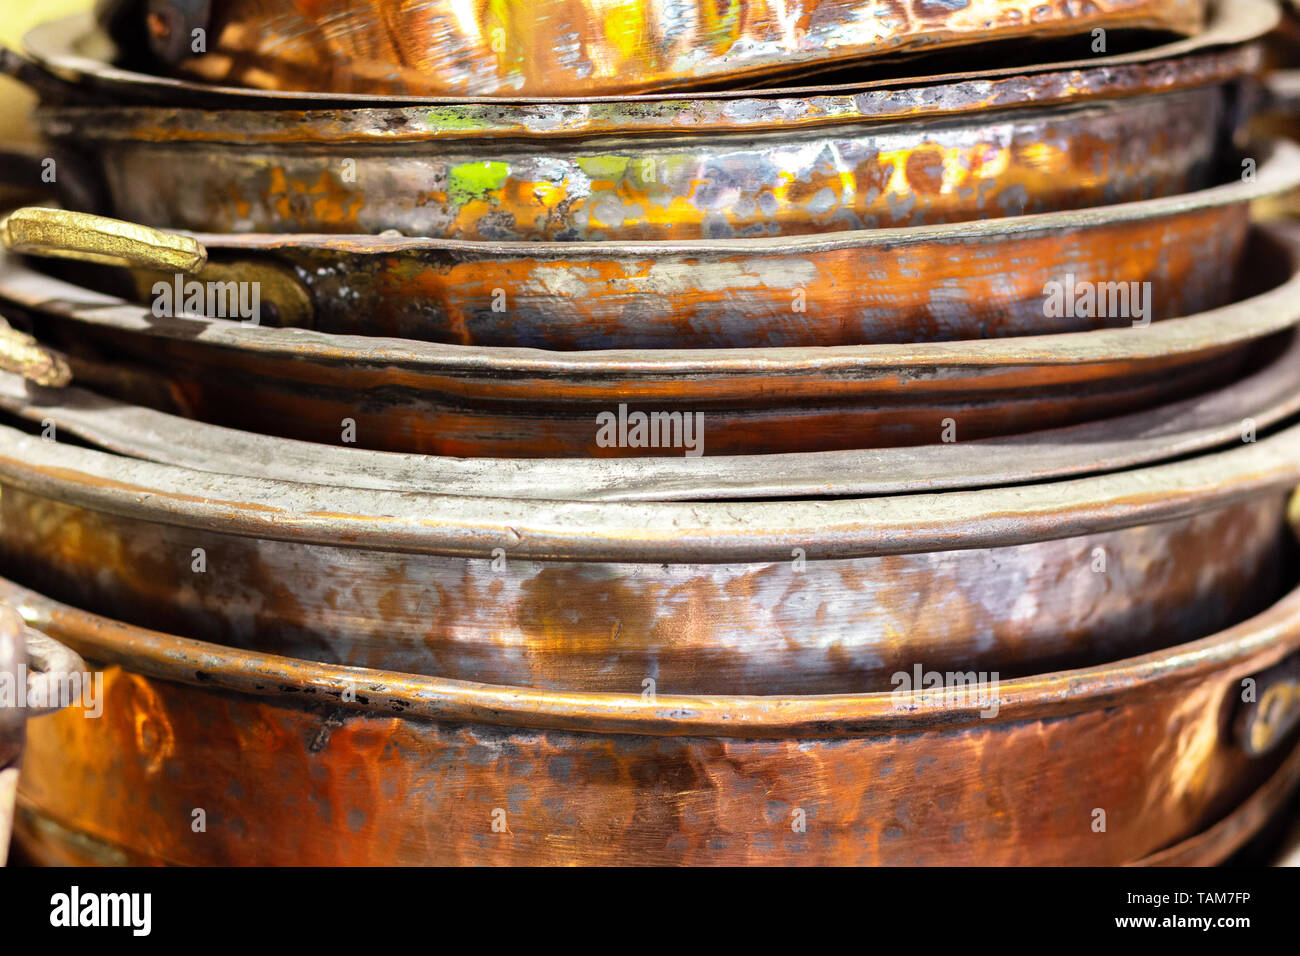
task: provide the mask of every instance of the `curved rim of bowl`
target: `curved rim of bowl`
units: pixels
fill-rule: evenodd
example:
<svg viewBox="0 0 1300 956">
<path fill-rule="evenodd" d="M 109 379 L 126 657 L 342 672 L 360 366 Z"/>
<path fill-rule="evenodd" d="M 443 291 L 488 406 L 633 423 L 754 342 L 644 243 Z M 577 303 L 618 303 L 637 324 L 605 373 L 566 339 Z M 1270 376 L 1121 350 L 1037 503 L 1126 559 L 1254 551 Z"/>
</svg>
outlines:
<svg viewBox="0 0 1300 956">
<path fill-rule="evenodd" d="M 643 564 L 703 564 L 787 562 L 800 552 L 810 561 L 1008 546 L 1065 538 L 1183 518 L 1294 488 L 1300 480 L 1300 425 L 1292 424 L 1262 439 L 1194 457 L 1109 474 L 988 489 L 820 500 L 665 502 L 610 502 L 484 497 L 329 486 L 225 474 L 150 462 L 37 437 L 0 425 L 0 483 L 74 507 L 149 523 L 265 540 L 488 560 L 498 547 L 512 559 L 565 560 Z"/>
<path fill-rule="evenodd" d="M 902 733 L 961 731 L 980 726 L 1057 718 L 1085 711 L 1112 708 L 1197 681 L 1220 679 L 1225 684 L 1271 666 L 1300 648 L 1300 587 L 1255 617 L 1204 639 L 1107 664 L 975 686 L 969 702 L 943 700 L 924 690 L 817 696 L 660 695 L 649 701 L 632 694 L 557 691 L 470 682 L 314 662 L 222 646 L 136 627 L 62 604 L 1 578 L 0 599 L 16 608 L 29 625 L 66 644 L 92 663 L 120 666 L 128 672 L 212 690 L 291 699 L 298 706 L 327 706 L 372 716 L 604 734 L 806 739 L 884 736 Z"/>
<path fill-rule="evenodd" d="M 32 389 L 17 375 L 0 372 L 0 409 L 30 421 L 46 420 L 103 451 L 194 469 L 315 484 L 400 491 L 443 489 L 459 495 L 604 501 L 680 501 L 854 497 L 987 488 L 1117 471 L 1197 453 L 1238 441 L 1247 420 L 1260 432 L 1300 412 L 1300 336 L 1293 335 L 1280 354 L 1242 378 L 1212 391 L 1153 408 L 1072 426 L 958 443 L 839 451 L 688 458 L 562 459 L 455 458 L 327 445 L 214 425 L 123 402 L 78 388 Z"/>
</svg>

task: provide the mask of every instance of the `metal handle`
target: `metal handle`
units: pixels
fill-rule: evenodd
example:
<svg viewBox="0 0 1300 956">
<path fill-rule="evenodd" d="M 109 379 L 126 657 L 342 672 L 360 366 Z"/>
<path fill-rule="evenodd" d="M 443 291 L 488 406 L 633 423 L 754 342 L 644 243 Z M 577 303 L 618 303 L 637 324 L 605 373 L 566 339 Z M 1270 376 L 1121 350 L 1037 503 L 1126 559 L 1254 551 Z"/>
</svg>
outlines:
<svg viewBox="0 0 1300 956">
<path fill-rule="evenodd" d="M 0 44 L 0 74 L 8 75 L 26 86 L 45 100 L 53 102 L 77 101 L 81 97 L 77 85 L 46 70 L 25 53 Z"/>
<path fill-rule="evenodd" d="M 1270 669 L 1253 677 L 1254 699 L 1242 702 L 1235 721 L 1235 732 L 1239 746 L 1250 756 L 1262 756 L 1270 751 L 1300 723 L 1300 655 L 1295 655 Z"/>
<path fill-rule="evenodd" d="M 0 603 L 0 630 L 11 638 L 17 635 L 25 641 L 27 665 L 27 701 L 35 699 L 56 702 L 42 707 L 27 707 L 26 712 L 28 719 L 45 715 L 63 709 L 59 702 L 64 695 L 58 693 L 59 684 L 67 686 L 73 676 L 87 673 L 87 665 L 80 655 L 47 635 L 28 625 L 16 611 Z"/>
<path fill-rule="evenodd" d="M 0 370 L 15 373 L 36 385 L 51 387 L 63 387 L 71 382 L 72 376 L 69 363 L 61 353 L 37 343 L 33 337 L 12 328 L 4 319 L 0 317 Z"/>
<path fill-rule="evenodd" d="M 0 241 L 7 249 L 20 253 L 69 259 L 132 268 L 141 299 L 159 278 L 181 273 L 196 274 L 201 282 L 248 282 L 261 289 L 263 301 L 271 307 L 274 324 L 291 327 L 311 328 L 315 311 L 312 297 L 291 267 L 262 258 L 208 263 L 206 248 L 194 238 L 112 218 L 46 207 L 25 207 L 0 220 Z M 21 369 L 5 366 L 14 372 Z"/>
<path fill-rule="evenodd" d="M 41 256 L 64 258 L 109 265 L 188 273 L 197 271 L 206 263 L 206 249 L 193 238 L 111 218 L 59 209 L 39 207 L 26 207 L 13 212 L 0 221 L 0 243 L 13 252 Z"/>
</svg>

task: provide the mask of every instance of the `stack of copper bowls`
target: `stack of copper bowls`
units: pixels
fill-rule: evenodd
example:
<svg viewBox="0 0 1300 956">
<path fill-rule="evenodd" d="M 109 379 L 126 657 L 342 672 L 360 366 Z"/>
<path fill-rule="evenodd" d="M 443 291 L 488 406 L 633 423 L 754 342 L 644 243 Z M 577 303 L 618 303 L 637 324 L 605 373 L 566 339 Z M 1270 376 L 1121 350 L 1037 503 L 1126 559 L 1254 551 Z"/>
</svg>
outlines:
<svg viewBox="0 0 1300 956">
<path fill-rule="evenodd" d="M 45 197 L 0 222 L 0 602 L 104 676 L 102 716 L 74 707 L 28 722 L 13 831 L 24 858 L 43 863 L 318 864 L 1087 864 L 1220 862 L 1258 832 L 1300 782 L 1300 588 L 1291 502 L 1300 474 L 1300 227 L 1259 216 L 1300 187 L 1300 145 L 1249 133 L 1295 109 L 1291 75 L 1264 72 L 1263 41 L 1283 16 L 1273 0 L 862 2 L 331 2 L 130 0 L 38 29 L 0 64 L 39 92 L 43 150 L 8 163 L 10 186 Z"/>
</svg>

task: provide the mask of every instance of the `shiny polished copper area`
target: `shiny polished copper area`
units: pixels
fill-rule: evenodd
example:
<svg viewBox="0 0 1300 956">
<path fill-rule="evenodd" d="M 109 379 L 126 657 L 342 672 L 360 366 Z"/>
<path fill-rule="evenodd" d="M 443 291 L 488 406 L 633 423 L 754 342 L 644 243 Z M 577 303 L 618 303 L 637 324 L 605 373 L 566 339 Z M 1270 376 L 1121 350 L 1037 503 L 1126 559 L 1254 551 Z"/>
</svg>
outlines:
<svg viewBox="0 0 1300 956">
<path fill-rule="evenodd" d="M 522 686 L 638 693 L 648 678 L 663 693 L 839 693 L 888 690 L 892 675 L 921 662 L 933 668 L 995 670 L 1008 677 L 1114 659 L 1195 638 L 1253 613 L 1275 598 L 1289 545 L 1283 510 L 1300 468 L 1300 431 L 1291 429 L 1214 454 L 1112 475 L 973 492 L 833 500 L 595 503 L 428 494 L 286 482 L 160 465 L 84 449 L 2 428 L 0 432 L 0 572 L 56 598 L 124 621 L 213 641 L 315 659 Z"/>
<path fill-rule="evenodd" d="M 738 114 L 746 113 L 746 102 L 776 104 L 791 123 L 816 113 L 825 105 L 844 106 L 846 93 L 862 105 L 880 99 L 881 92 L 928 86 L 931 94 L 912 97 L 915 106 L 945 111 L 964 101 L 969 109 L 991 108 L 1000 100 L 993 90 L 1007 87 L 990 81 L 1050 72 L 1072 72 L 1077 81 L 1084 72 L 1159 61 L 1258 41 L 1273 30 L 1281 18 L 1274 0 L 1235 0 L 1210 3 L 1206 26 L 1192 36 L 1135 48 L 1127 40 L 1111 52 L 1094 51 L 1091 35 L 1041 47 L 1028 57 L 1023 47 L 1016 58 L 988 57 L 998 65 L 976 70 L 961 69 L 935 76 L 931 61 L 911 59 L 903 69 L 832 73 L 817 77 L 818 85 L 787 85 L 782 88 L 694 90 L 684 93 L 563 97 L 550 93 L 532 97 L 439 97 L 419 95 L 289 91 L 222 85 L 131 69 L 131 57 L 115 56 L 112 41 L 89 13 L 41 23 L 24 37 L 22 52 L 0 47 L 0 69 L 37 88 L 45 100 L 62 103 L 95 102 L 116 107 L 149 103 L 190 108 L 341 107 L 387 108 L 399 105 L 439 104 L 453 107 L 526 105 L 543 108 L 535 114 L 566 127 L 621 104 L 639 104 L 637 109 L 622 110 L 622 123 L 635 127 L 639 110 L 680 104 L 685 96 L 702 106 L 714 101 L 726 103 Z M 124 22 L 110 14 L 108 29 L 125 47 L 138 47 L 139 31 L 132 27 L 128 9 Z M 968 81 L 968 86 L 934 98 L 936 83 Z M 132 0 L 117 5 L 130 7 Z"/>
<path fill-rule="evenodd" d="M 1215 863 L 1224 859 L 1282 802 L 1298 777 L 1294 732 L 1253 755 L 1233 728 L 1257 706 L 1241 701 L 1243 680 L 1258 680 L 1300 649 L 1300 591 L 1238 627 L 1172 649 L 1095 668 L 978 686 L 959 702 L 923 691 L 832 697 L 637 696 L 529 690 L 326 665 L 233 650 L 95 617 L 6 582 L 0 592 L 34 622 L 106 669 L 106 707 L 100 720 L 70 710 L 31 727 L 17 840 L 38 862 L 59 863 L 375 865 L 392 864 L 1028 864 Z M 195 806 L 206 812 L 206 832 L 191 828 Z"/>
<path fill-rule="evenodd" d="M 1257 147 L 1255 176 L 1188 194 L 1083 210 L 909 228 L 845 231 L 798 237 L 667 242 L 481 242 L 359 235 L 195 234 L 207 251 L 207 270 L 223 269 L 219 277 L 196 273 L 197 280 L 252 279 L 254 270 L 267 273 L 264 322 L 308 326 L 320 331 L 466 344 L 561 350 L 826 346 L 984 338 L 1073 331 L 1131 324 L 1133 316 L 1048 308 L 1047 289 L 1071 278 L 1088 283 L 1150 284 L 1150 318 L 1156 320 L 1212 309 L 1230 299 L 1247 230 L 1249 203 L 1300 186 L 1300 147 L 1281 141 Z M 148 301 L 157 282 L 174 276 L 141 275 L 138 296 Z"/>
<path fill-rule="evenodd" d="M 1086 34 L 1095 29 L 1142 28 L 1192 34 L 1204 24 L 1205 0 L 1094 0 L 1086 4 L 1024 0 L 972 0 L 957 4 L 915 0 L 864 2 L 860 0 L 621 0 L 431 0 L 417 4 L 388 0 L 325 0 L 308 4 L 286 0 L 212 0 L 210 18 L 193 16 L 191 4 L 155 0 L 148 4 L 149 20 L 140 15 L 124 27 L 148 38 L 155 53 L 184 73 L 208 81 L 264 88 L 361 93 L 469 96 L 576 96 L 640 92 L 732 82 L 814 70 L 870 57 L 1008 39 Z M 194 28 L 206 29 L 210 38 L 206 52 L 194 56 L 188 41 Z"/>
<path fill-rule="evenodd" d="M 585 108 L 459 105 L 354 111 L 281 112 L 236 110 L 58 108 L 42 111 L 40 122 L 53 141 L 82 152 L 103 173 L 111 214 L 155 226 L 217 232 L 377 233 L 394 229 L 411 236 L 473 240 L 618 241 L 746 238 L 918 225 L 1089 207 L 1188 192 L 1211 185 L 1239 114 L 1237 80 L 1259 69 L 1259 50 L 1245 47 L 1152 63 L 888 91 L 882 94 L 739 101 L 675 101 Z"/>
<path fill-rule="evenodd" d="M 1300 316 L 1296 243 L 1282 231 L 1258 232 L 1250 253 L 1256 279 L 1273 273 L 1273 289 L 1196 316 L 1083 334 L 824 349 L 673 349 L 567 353 L 447 345 L 245 326 L 229 320 L 155 316 L 150 310 L 0 260 L 0 306 L 29 322 L 42 342 L 66 353 L 75 382 L 130 401 L 218 424 L 321 443 L 411 453 L 504 458 L 727 455 L 879 448 L 940 442 L 947 427 L 959 442 L 1096 420 L 1194 394 L 1239 374 L 1264 338 L 1289 330 Z M 685 436 L 686 419 L 667 423 L 680 440 L 622 441 L 600 423 L 621 417 L 620 405 L 630 413 L 691 415 L 695 438 Z"/>
</svg>

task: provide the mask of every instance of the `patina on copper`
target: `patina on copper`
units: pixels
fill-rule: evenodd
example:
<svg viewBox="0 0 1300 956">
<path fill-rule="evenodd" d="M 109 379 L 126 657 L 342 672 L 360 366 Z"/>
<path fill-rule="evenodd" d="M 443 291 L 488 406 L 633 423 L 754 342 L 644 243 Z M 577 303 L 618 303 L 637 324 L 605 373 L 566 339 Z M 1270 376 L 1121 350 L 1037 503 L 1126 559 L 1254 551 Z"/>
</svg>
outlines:
<svg viewBox="0 0 1300 956">
<path fill-rule="evenodd" d="M 834 693 L 888 689 L 892 674 L 914 666 L 1000 671 L 1004 677 L 1108 660 L 1190 639 L 1259 610 L 1276 595 L 1289 545 L 1283 511 L 1300 462 L 1296 428 L 1224 451 L 1136 471 L 974 492 L 828 500 L 606 503 L 473 497 L 323 486 L 190 470 L 91 451 L 0 428 L 0 571 L 57 599 L 127 621 L 228 644 L 319 659 L 524 686 L 639 693 L 647 679 L 661 692 Z"/>
<path fill-rule="evenodd" d="M 1290 737 L 1264 756 L 1247 756 L 1229 729 L 1242 710 L 1241 683 L 1300 650 L 1300 591 L 1240 626 L 1175 648 L 1094 668 L 984 685 L 971 698 L 998 700 L 997 715 L 980 717 L 980 703 L 953 703 L 924 692 L 828 697 L 641 696 L 538 691 L 333 666 L 234 650 L 95 617 L 6 582 L 0 588 L 35 623 L 107 668 L 106 712 L 96 721 L 69 711 L 32 727 L 17 838 L 41 862 L 348 865 L 385 864 L 1020 864 L 1215 863 L 1229 855 L 1293 787 L 1300 769 Z M 205 833 L 191 827 L 196 806 L 206 810 Z"/>
<path fill-rule="evenodd" d="M 1236 82 L 1259 68 L 1259 50 L 1249 46 L 1151 64 L 998 80 L 950 98 L 925 88 L 825 101 L 722 103 L 683 101 L 548 117 L 543 108 L 462 105 L 380 110 L 281 112 L 234 110 L 48 108 L 38 115 L 51 141 L 82 152 L 103 177 L 111 214 L 157 226 L 220 232 L 377 233 L 392 229 L 414 236 L 475 240 L 620 241 L 742 238 L 914 225 L 1079 208 L 1182 193 L 1210 185 L 1240 116 Z"/>
<path fill-rule="evenodd" d="M 75 381 L 137 404 L 152 405 L 210 422 L 293 438 L 381 450 L 472 457 L 620 457 L 748 454 L 887 447 L 936 443 L 949 428 L 958 442 L 1054 427 L 1121 414 L 1192 394 L 1240 374 L 1264 338 L 1288 330 L 1300 315 L 1296 247 L 1283 231 L 1260 232 L 1250 251 L 1255 278 L 1274 276 L 1275 288 L 1196 316 L 1155 322 L 1147 327 L 963 342 L 802 349 L 660 350 L 561 353 L 446 345 L 250 326 L 226 320 L 156 317 L 149 310 L 0 260 L 0 305 L 28 321 L 44 343 L 66 353 Z M 602 431 L 601 416 L 618 418 L 619 410 L 678 416 L 678 439 L 641 447 Z M 687 412 L 693 417 L 691 447 L 684 432 Z"/>
<path fill-rule="evenodd" d="M 637 92 L 734 82 L 815 70 L 867 58 L 1001 40 L 1088 34 L 1095 29 L 1144 28 L 1192 35 L 1205 23 L 1205 0 L 1095 0 L 1086 4 L 1029 0 L 975 0 L 954 4 L 915 0 L 864 2 L 857 0 L 631 0 L 622 3 L 603 0 L 432 0 L 417 4 L 388 0 L 337 0 L 308 4 L 283 0 L 213 0 L 203 16 L 190 4 L 153 0 L 131 4 L 115 26 L 183 73 L 212 82 L 276 89 L 390 94 L 567 96 Z M 197 56 L 190 45 L 193 29 L 203 29 L 211 39 Z"/>
</svg>

